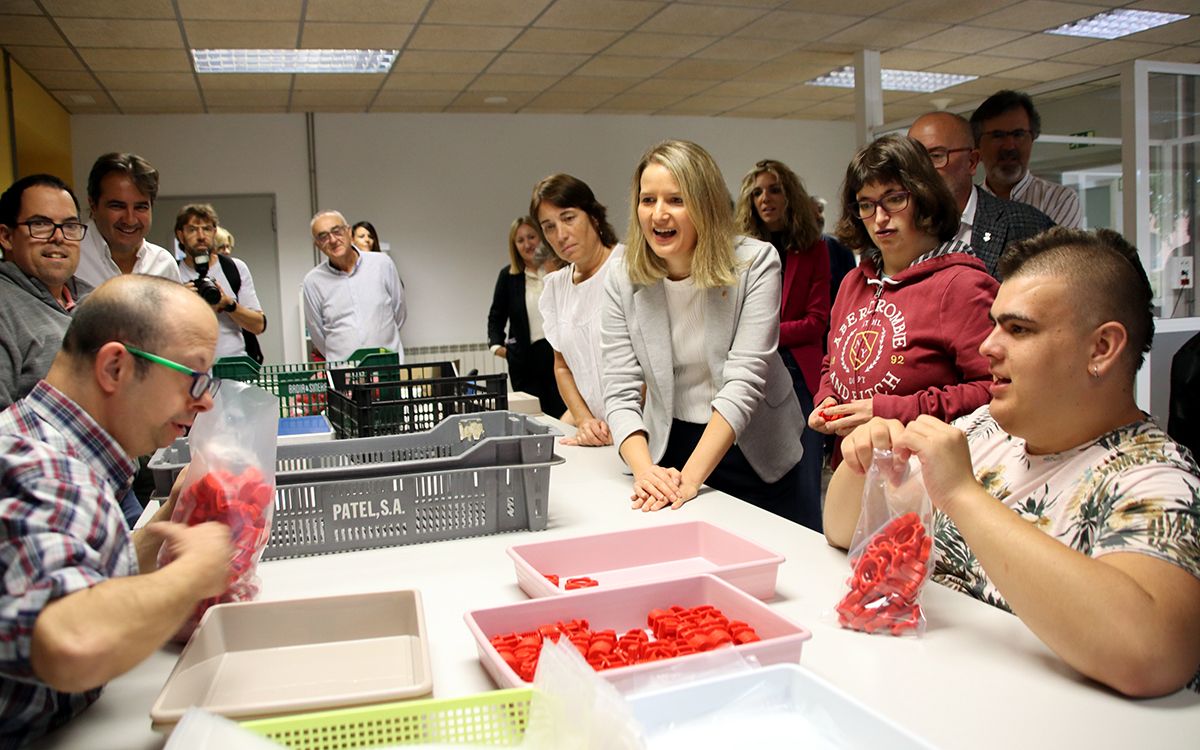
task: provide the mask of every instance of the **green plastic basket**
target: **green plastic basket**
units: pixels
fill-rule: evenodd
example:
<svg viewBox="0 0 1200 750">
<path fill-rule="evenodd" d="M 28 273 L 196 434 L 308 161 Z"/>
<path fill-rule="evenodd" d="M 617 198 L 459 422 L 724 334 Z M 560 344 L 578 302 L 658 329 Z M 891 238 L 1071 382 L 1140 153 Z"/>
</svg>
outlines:
<svg viewBox="0 0 1200 750">
<path fill-rule="evenodd" d="M 326 370 L 370 366 L 397 365 L 399 356 L 384 348 L 366 348 L 357 350 L 346 361 L 260 365 L 252 359 L 244 356 L 218 358 L 213 367 L 215 377 L 253 384 L 273 393 L 279 398 L 279 417 L 290 417 L 320 414 L 325 410 L 328 385 Z"/>
<path fill-rule="evenodd" d="M 528 687 L 489 692 L 460 698 L 420 700 L 286 716 L 242 722 L 241 726 L 293 750 L 346 750 L 394 745 L 440 744 L 471 744 L 502 747 L 519 745 L 524 737 L 533 690 Z"/>
</svg>

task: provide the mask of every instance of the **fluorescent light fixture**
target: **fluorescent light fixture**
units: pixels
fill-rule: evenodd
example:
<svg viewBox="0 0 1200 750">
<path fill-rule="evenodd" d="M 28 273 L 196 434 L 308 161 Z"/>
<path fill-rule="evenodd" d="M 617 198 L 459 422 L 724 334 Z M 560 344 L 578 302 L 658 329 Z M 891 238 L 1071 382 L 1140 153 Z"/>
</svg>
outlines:
<svg viewBox="0 0 1200 750">
<path fill-rule="evenodd" d="M 1118 9 L 1105 12 L 1045 31 L 1051 34 L 1095 38 L 1111 40 L 1154 28 L 1188 18 L 1188 15 L 1153 11 Z"/>
<path fill-rule="evenodd" d="M 199 73 L 384 73 L 389 71 L 399 51 L 392 50 L 318 49 L 197 49 L 192 51 L 195 71 Z"/>
<path fill-rule="evenodd" d="M 929 93 L 973 80 L 979 76 L 956 74 L 888 69 L 882 69 L 881 74 L 881 85 L 884 90 L 920 92 Z M 825 75 L 806 82 L 807 85 L 847 88 L 855 88 L 855 68 L 851 66 L 844 66 Z"/>
</svg>

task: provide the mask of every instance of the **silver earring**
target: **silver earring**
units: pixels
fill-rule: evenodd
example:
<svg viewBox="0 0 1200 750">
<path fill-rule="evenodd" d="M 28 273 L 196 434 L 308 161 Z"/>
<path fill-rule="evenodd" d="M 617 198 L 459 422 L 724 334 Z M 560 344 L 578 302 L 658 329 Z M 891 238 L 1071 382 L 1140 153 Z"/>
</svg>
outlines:
<svg viewBox="0 0 1200 750">
<path fill-rule="evenodd" d="M 1097 366 L 1091 366 L 1091 373 L 1092 377 L 1098 379 L 1100 376 L 1100 374 Z"/>
</svg>

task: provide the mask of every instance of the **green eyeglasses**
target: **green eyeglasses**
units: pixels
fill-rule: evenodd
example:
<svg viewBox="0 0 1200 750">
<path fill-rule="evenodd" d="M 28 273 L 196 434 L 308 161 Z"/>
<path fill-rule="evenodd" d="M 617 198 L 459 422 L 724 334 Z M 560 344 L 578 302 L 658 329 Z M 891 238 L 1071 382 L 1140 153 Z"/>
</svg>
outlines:
<svg viewBox="0 0 1200 750">
<path fill-rule="evenodd" d="M 128 352 L 138 357 L 188 375 L 192 378 L 192 384 L 189 393 L 193 399 L 201 399 L 206 392 L 215 397 L 222 381 L 208 373 L 197 371 L 178 363 L 151 353 L 136 348 L 127 344 L 122 344 Z"/>
</svg>

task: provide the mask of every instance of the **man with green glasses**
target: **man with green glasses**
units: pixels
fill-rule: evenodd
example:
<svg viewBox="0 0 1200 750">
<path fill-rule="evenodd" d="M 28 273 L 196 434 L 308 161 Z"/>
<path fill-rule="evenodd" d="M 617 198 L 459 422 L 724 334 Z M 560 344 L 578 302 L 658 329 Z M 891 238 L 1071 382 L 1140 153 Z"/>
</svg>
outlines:
<svg viewBox="0 0 1200 750">
<path fill-rule="evenodd" d="M 0 592 L 0 747 L 18 746 L 63 724 L 97 698 L 103 684 L 134 667 L 169 640 L 198 602 L 225 590 L 232 549 L 227 526 L 212 523 L 190 527 L 168 523 L 175 493 L 146 528 L 130 533 L 118 501 L 128 493 L 137 465 L 135 458 L 167 445 L 184 433 L 199 412 L 211 409 L 218 382 L 211 375 L 218 326 L 211 308 L 184 286 L 154 276 L 128 275 L 108 280 L 78 306 L 49 373 L 27 396 L 0 413 L 0 518 L 4 519 L 0 556 L 7 566 Z M 170 548 L 174 562 L 158 570 L 155 562 L 163 544 Z"/>
</svg>

